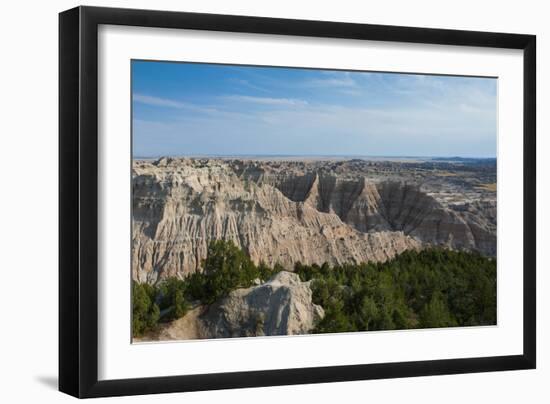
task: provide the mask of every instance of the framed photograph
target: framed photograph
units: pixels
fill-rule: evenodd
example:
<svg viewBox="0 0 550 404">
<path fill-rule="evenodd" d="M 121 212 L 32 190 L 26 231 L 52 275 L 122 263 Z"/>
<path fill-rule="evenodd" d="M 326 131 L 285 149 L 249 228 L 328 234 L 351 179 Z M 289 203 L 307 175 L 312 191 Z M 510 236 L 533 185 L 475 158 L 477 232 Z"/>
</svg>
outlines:
<svg viewBox="0 0 550 404">
<path fill-rule="evenodd" d="M 535 114 L 536 87 L 535 36 L 526 35 L 175 12 L 80 7 L 60 13 L 59 90 L 60 130 L 59 390 L 79 398 L 524 369 L 536 367 Z"/>
</svg>

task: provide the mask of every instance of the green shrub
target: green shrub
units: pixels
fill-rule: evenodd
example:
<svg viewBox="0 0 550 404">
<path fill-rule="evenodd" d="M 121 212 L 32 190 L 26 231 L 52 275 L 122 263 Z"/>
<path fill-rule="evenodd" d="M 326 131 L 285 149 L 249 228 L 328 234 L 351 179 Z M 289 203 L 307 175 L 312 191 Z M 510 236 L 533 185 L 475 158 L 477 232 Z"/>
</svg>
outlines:
<svg viewBox="0 0 550 404">
<path fill-rule="evenodd" d="M 210 304 L 223 297 L 227 296 L 229 292 L 235 289 L 248 287 L 252 285 L 255 279 L 267 280 L 274 271 L 262 263 L 258 267 L 254 264 L 248 255 L 231 241 L 216 240 L 209 243 L 208 248 L 207 257 L 202 264 L 202 273 L 196 273 L 189 277 L 189 295 L 196 300 L 200 300 L 205 303 Z"/>
<path fill-rule="evenodd" d="M 159 284 L 157 288 L 157 298 L 160 303 L 160 308 L 163 313 L 162 320 L 167 321 L 173 320 L 181 317 L 186 314 L 189 309 L 189 305 L 185 297 L 187 286 L 186 282 L 177 278 L 168 278 Z"/>
<path fill-rule="evenodd" d="M 160 310 L 158 306 L 154 301 L 155 292 L 155 288 L 147 284 L 142 284 L 132 281 L 132 330 L 134 336 L 139 336 L 155 327 L 160 317 Z"/>
</svg>

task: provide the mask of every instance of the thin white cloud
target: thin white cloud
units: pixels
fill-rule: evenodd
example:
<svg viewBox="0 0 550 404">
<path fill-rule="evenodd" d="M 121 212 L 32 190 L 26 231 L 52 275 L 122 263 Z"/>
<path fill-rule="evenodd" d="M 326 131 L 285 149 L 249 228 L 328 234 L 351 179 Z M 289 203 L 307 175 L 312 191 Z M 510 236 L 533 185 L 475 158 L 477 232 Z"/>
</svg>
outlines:
<svg viewBox="0 0 550 404">
<path fill-rule="evenodd" d="M 357 83 L 353 79 L 349 77 L 342 78 L 338 78 L 316 79 L 307 81 L 305 84 L 310 87 L 357 87 Z"/>
<path fill-rule="evenodd" d="M 152 106 L 165 107 L 170 108 L 191 110 L 196 112 L 211 113 L 215 113 L 219 111 L 215 108 L 199 106 L 195 104 L 178 101 L 170 99 L 140 94 L 134 94 L 132 98 L 134 102 L 136 102 Z"/>
<path fill-rule="evenodd" d="M 364 91 L 358 90 L 360 89 L 349 88 L 346 88 L 339 90 L 340 93 L 348 95 L 355 96 L 364 95 Z"/>
<path fill-rule="evenodd" d="M 263 92 L 270 92 L 270 91 L 262 87 L 252 83 L 248 80 L 242 79 L 231 78 L 230 81 L 240 86 L 242 86 L 256 90 Z"/>
<path fill-rule="evenodd" d="M 307 101 L 302 100 L 298 99 L 284 98 L 258 97 L 253 96 L 235 95 L 222 96 L 223 99 L 231 101 L 252 103 L 265 105 L 282 106 L 303 106 L 308 105 Z"/>
<path fill-rule="evenodd" d="M 145 144 L 165 150 L 176 150 L 180 153 L 217 154 L 303 154 L 392 155 L 399 154 L 422 155 L 450 155 L 478 156 L 494 154 L 496 124 L 494 114 L 485 114 L 460 105 L 442 106 L 437 112 L 420 104 L 415 106 L 393 107 L 349 107 L 337 105 L 310 105 L 299 108 L 288 106 L 266 110 L 262 109 L 250 111 L 244 116 L 222 115 L 205 116 L 195 115 L 160 125 L 153 122 L 138 122 L 134 128 L 141 138 L 158 139 Z M 165 138 L 170 146 L 162 146 Z M 149 149 L 142 147 L 144 151 L 136 150 L 142 154 Z"/>
<path fill-rule="evenodd" d="M 140 94 L 133 94 L 133 101 L 149 105 L 157 106 L 161 106 L 173 108 L 185 108 L 189 105 L 178 101 L 162 98 L 151 96 Z"/>
<path fill-rule="evenodd" d="M 283 98 L 230 94 L 210 97 L 210 113 L 198 114 L 192 112 L 205 109 L 196 104 L 136 94 L 133 101 L 178 110 L 176 115 L 161 118 L 161 123 L 136 121 L 135 129 L 143 143 L 142 154 L 157 146 L 161 155 L 173 150 L 180 153 L 249 154 L 275 153 L 288 154 L 314 153 L 321 154 L 378 154 L 445 155 L 494 155 L 496 145 L 496 99 L 494 83 L 471 80 L 449 80 L 436 77 L 394 77 L 370 83 L 352 75 L 327 74 L 313 80 L 296 82 L 294 89 L 308 87 L 300 99 L 284 98 L 285 92 L 277 91 Z M 354 97 L 353 102 L 339 103 L 336 97 L 327 98 L 313 97 L 311 94 L 343 94 Z"/>
<path fill-rule="evenodd" d="M 325 75 L 328 78 L 322 78 L 309 80 L 304 83 L 307 87 L 323 88 L 330 87 L 334 88 L 335 87 L 354 88 L 358 87 L 358 83 L 354 80 L 348 72 L 326 72 Z"/>
</svg>

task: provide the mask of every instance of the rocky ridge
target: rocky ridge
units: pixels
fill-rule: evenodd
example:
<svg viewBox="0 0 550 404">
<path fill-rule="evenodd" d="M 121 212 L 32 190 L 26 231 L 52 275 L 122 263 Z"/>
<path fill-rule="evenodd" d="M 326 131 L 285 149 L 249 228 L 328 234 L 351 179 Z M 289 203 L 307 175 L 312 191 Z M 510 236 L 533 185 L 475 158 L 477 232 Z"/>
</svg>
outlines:
<svg viewBox="0 0 550 404">
<path fill-rule="evenodd" d="M 302 282 L 297 274 L 281 271 L 265 283 L 256 285 L 249 288 L 233 290 L 228 296 L 209 306 L 198 306 L 181 318 L 166 324 L 162 324 L 156 331 L 150 333 L 137 341 L 152 340 L 171 340 L 217 338 L 307 334 L 313 329 L 317 321 L 324 317 L 324 311 L 322 307 L 312 303 L 312 293 L 309 282 Z"/>
<path fill-rule="evenodd" d="M 334 264 L 384 261 L 408 249 L 417 249 L 427 245 L 442 245 L 450 248 L 478 250 L 487 255 L 496 255 L 496 196 L 482 193 L 468 181 L 453 173 L 442 179 L 438 175 L 433 179 L 417 169 L 395 176 L 379 170 L 374 172 L 368 163 L 256 161 L 213 159 L 175 159 L 165 158 L 155 161 L 135 161 L 133 169 L 133 219 L 132 242 L 133 278 L 141 282 L 154 282 L 169 276 L 181 277 L 200 269 L 200 263 L 205 257 L 209 240 L 220 239 L 231 240 L 246 251 L 256 263 L 262 261 L 271 266 L 278 263 L 290 271 L 297 261 L 307 264 L 328 262 Z M 458 184 L 459 192 L 445 194 L 445 184 Z M 418 181 L 418 171 L 424 176 L 422 182 Z"/>
</svg>

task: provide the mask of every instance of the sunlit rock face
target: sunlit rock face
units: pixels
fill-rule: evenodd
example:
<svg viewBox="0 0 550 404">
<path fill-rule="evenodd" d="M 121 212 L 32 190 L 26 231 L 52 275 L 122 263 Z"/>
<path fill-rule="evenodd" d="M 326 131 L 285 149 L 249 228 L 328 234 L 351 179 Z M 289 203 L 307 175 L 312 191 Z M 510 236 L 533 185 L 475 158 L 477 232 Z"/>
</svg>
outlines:
<svg viewBox="0 0 550 404">
<path fill-rule="evenodd" d="M 317 322 L 324 317 L 324 311 L 322 307 L 312 303 L 312 293 L 309 282 L 302 282 L 297 274 L 281 271 L 275 275 L 270 280 L 263 284 L 244 289 L 238 289 L 230 293 L 229 296 L 209 307 L 202 319 L 207 335 L 218 337 L 235 337 L 273 335 L 292 335 L 309 333 Z"/>
<path fill-rule="evenodd" d="M 453 167 L 432 171 L 400 164 L 375 164 L 359 161 L 256 161 L 212 159 L 177 159 L 165 158 L 155 161 L 134 161 L 132 184 L 133 199 L 132 258 L 133 279 L 152 283 L 169 276 L 183 277 L 200 269 L 201 262 L 206 256 L 208 241 L 218 239 L 231 240 L 247 252 L 256 263 L 262 261 L 271 266 L 277 263 L 291 271 L 297 261 L 306 264 L 336 264 L 386 260 L 408 249 L 418 249 L 428 245 L 440 245 L 455 249 L 477 250 L 489 256 L 496 255 L 496 194 L 474 188 L 481 174 L 467 171 L 447 172 Z"/>
</svg>

